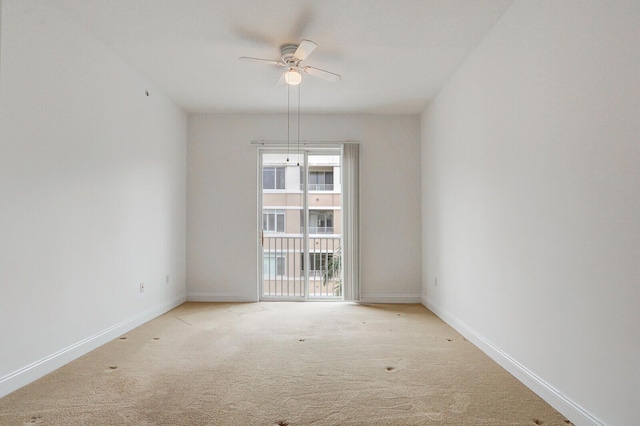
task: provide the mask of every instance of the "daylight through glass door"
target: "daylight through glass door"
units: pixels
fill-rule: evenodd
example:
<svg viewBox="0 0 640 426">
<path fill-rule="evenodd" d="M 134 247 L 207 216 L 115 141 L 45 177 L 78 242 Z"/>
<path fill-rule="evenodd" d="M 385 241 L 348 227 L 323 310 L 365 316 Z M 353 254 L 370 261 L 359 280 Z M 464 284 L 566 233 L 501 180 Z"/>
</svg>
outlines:
<svg viewBox="0 0 640 426">
<path fill-rule="evenodd" d="M 342 244 L 342 211 L 341 160 L 340 149 L 302 150 L 299 155 L 267 150 L 261 152 L 261 182 L 262 186 L 261 207 L 261 299 L 294 300 L 322 299 L 341 300 L 343 295 L 342 264 L 341 248 Z"/>
</svg>

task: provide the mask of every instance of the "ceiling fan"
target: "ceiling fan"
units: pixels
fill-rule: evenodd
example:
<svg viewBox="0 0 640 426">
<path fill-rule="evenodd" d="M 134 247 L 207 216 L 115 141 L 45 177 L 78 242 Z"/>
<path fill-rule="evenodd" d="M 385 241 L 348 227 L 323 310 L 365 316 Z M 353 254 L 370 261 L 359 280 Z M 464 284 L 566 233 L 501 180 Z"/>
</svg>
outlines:
<svg viewBox="0 0 640 426">
<path fill-rule="evenodd" d="M 278 82 L 280 84 L 299 85 L 302 80 L 302 76 L 301 72 L 332 82 L 338 82 L 342 77 L 338 74 L 314 67 L 308 66 L 302 66 L 301 63 L 316 49 L 317 45 L 312 41 L 304 39 L 299 45 L 293 44 L 285 44 L 280 47 L 281 56 L 281 60 L 274 60 L 250 57 L 240 57 L 239 60 L 261 62 L 281 67 L 287 67 L 287 70 L 283 72 Z"/>
</svg>

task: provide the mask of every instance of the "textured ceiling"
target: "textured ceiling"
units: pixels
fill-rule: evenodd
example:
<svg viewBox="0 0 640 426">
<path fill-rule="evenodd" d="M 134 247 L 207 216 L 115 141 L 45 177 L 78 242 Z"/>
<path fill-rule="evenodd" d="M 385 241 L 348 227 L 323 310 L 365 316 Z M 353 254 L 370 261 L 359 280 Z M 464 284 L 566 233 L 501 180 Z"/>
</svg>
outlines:
<svg viewBox="0 0 640 426">
<path fill-rule="evenodd" d="M 296 43 L 305 38 L 317 43 L 319 48 L 303 63 L 343 75 L 339 83 L 331 83 L 304 75 L 301 91 L 303 112 L 347 113 L 417 114 L 421 111 L 510 6 L 512 0 L 157 0 L 51 0 L 73 19 L 188 112 L 280 112 L 287 109 L 287 86 L 275 86 L 283 69 L 265 64 L 241 62 L 237 57 L 246 56 L 279 59 L 279 45 L 286 43 Z"/>
</svg>

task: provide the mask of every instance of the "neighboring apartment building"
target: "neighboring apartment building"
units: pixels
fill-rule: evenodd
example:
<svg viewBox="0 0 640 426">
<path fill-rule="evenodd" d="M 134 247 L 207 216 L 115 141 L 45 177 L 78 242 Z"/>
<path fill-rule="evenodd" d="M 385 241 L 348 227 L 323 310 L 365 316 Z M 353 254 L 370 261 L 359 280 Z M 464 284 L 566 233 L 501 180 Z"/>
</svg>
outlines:
<svg viewBox="0 0 640 426">
<path fill-rule="evenodd" d="M 270 154 L 263 155 L 263 173 L 262 180 L 263 192 L 262 215 L 263 247 L 263 279 L 262 294 L 266 297 L 305 297 L 304 284 L 308 276 L 309 288 L 309 297 L 342 297 L 341 260 L 340 256 L 342 215 L 341 204 L 342 189 L 340 179 L 340 155 L 308 155 L 308 215 L 305 223 L 304 204 L 304 168 L 291 158 L 287 163 L 287 154 Z M 305 224 L 308 228 L 308 259 L 305 250 Z"/>
</svg>

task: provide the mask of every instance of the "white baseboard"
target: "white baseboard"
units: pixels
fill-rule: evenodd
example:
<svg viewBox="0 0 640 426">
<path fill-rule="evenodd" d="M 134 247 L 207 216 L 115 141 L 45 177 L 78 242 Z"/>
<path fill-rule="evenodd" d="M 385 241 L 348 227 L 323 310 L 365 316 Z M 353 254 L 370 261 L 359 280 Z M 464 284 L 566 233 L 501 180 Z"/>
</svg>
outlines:
<svg viewBox="0 0 640 426">
<path fill-rule="evenodd" d="M 147 310 L 115 325 L 78 342 L 5 376 L 0 379 L 0 398 L 42 377 L 102 345 L 184 303 L 187 298 L 183 295 Z"/>
<path fill-rule="evenodd" d="M 241 293 L 224 293 L 202 292 L 187 292 L 187 302 L 225 302 L 229 303 L 234 302 L 258 302 L 260 298 L 256 295 Z M 404 304 L 421 303 L 421 296 L 417 294 L 366 294 L 360 297 L 359 303 L 371 303 Z"/>
<path fill-rule="evenodd" d="M 358 302 L 363 303 L 373 303 L 396 304 L 408 304 L 421 303 L 421 296 L 418 294 L 361 294 Z"/>
<path fill-rule="evenodd" d="M 549 404 L 565 416 L 576 426 L 603 426 L 605 425 L 580 406 L 565 396 L 559 391 L 503 351 L 456 317 L 440 307 L 427 297 L 422 295 L 422 304 L 474 344 L 486 354 Z"/>
<path fill-rule="evenodd" d="M 258 302 L 259 300 L 257 294 L 253 295 L 249 294 L 233 293 L 224 293 L 202 292 L 187 292 L 187 302 L 225 302 L 229 303 L 236 302 Z"/>
</svg>

